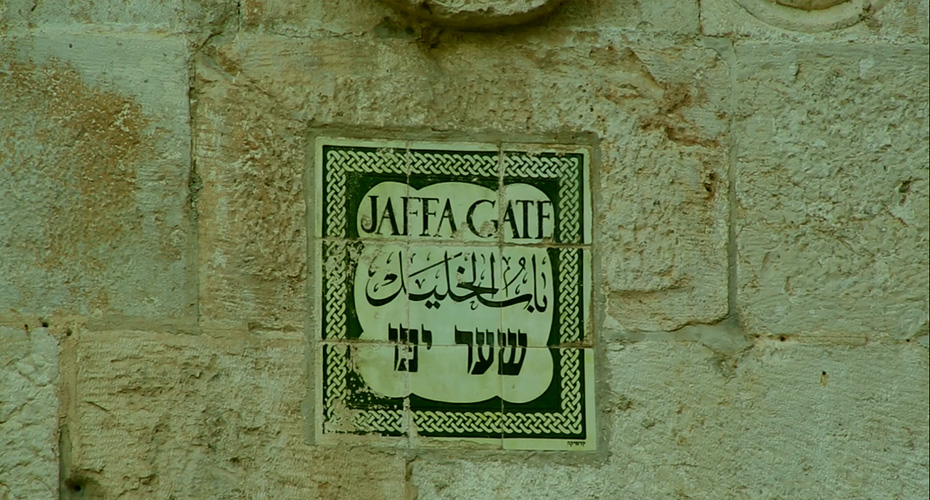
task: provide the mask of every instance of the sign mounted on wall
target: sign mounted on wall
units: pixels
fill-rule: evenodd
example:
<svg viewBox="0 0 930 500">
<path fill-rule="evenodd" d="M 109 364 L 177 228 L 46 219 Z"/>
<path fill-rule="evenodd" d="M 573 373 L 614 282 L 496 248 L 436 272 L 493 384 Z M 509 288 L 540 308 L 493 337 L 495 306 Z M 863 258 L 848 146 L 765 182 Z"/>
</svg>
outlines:
<svg viewBox="0 0 930 500">
<path fill-rule="evenodd" d="M 316 283 L 317 351 L 317 432 L 320 439 L 424 443 L 435 439 L 451 445 L 459 441 L 506 449 L 595 449 L 594 360 L 591 330 L 591 215 L 589 147 L 540 145 L 418 142 L 319 138 L 315 142 Z"/>
</svg>

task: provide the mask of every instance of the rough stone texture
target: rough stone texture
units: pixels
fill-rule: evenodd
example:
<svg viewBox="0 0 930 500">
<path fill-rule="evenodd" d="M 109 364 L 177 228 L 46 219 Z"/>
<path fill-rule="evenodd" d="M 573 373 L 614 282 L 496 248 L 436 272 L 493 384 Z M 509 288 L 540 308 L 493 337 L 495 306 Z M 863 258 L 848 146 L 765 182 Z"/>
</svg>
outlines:
<svg viewBox="0 0 930 500">
<path fill-rule="evenodd" d="M 165 33 L 188 33 L 193 44 L 200 44 L 205 36 L 214 33 L 232 17 L 238 16 L 239 2 L 234 0 L 161 0 L 154 2 L 143 2 L 119 0 L 4 0 L 0 5 L 0 31 L 26 31 L 37 28 L 42 29 L 72 31 L 76 28 L 107 31 L 133 31 Z"/>
<path fill-rule="evenodd" d="M 602 154 L 595 181 L 600 193 L 595 230 L 602 247 L 616 250 L 600 254 L 607 274 L 609 329 L 668 330 L 689 322 L 709 322 L 726 315 L 726 68 L 714 50 L 657 38 L 632 44 L 619 37 L 566 41 L 557 50 L 532 37 L 519 46 L 501 46 L 497 38 L 469 35 L 427 50 L 406 40 L 303 40 L 243 35 L 217 46 L 213 55 L 198 60 L 197 166 L 205 187 L 200 196 L 202 313 L 211 319 L 255 321 L 267 325 L 295 325 L 306 316 L 305 207 L 300 179 L 306 166 L 301 131 L 316 125 L 339 124 L 348 127 L 412 128 L 478 133 L 496 131 L 494 138 L 518 140 L 528 134 L 593 132 L 600 137 Z M 504 65 L 490 73 L 482 60 L 493 46 Z M 236 106 L 248 100 L 257 106 Z"/>
<path fill-rule="evenodd" d="M 377 0 L 311 0 L 303 2 L 293 2 L 285 0 L 244 0 L 241 7 L 242 11 L 243 26 L 248 29 L 258 28 L 263 31 L 282 35 L 303 36 L 326 34 L 348 34 L 357 35 L 370 31 L 383 24 L 382 30 L 398 29 L 397 14 L 391 7 Z M 351 11 L 349 16 L 344 14 Z"/>
<path fill-rule="evenodd" d="M 885 3 L 880 10 L 874 13 L 867 23 L 874 26 L 883 37 L 917 42 L 926 45 L 930 39 L 930 0 L 898 0 Z"/>
<path fill-rule="evenodd" d="M 606 350 L 606 423 L 610 428 L 610 454 L 603 458 L 556 464 L 542 456 L 496 457 L 454 457 L 427 454 L 413 462 L 412 478 L 420 499 L 577 498 L 721 499 L 838 498 L 854 500 L 877 498 L 923 498 L 927 496 L 928 434 L 928 361 L 926 348 L 911 344 L 825 347 L 765 340 L 736 357 L 724 357 L 697 343 L 642 342 L 627 346 L 612 345 Z"/>
<path fill-rule="evenodd" d="M 74 372 L 74 388 L 68 413 L 70 445 L 66 483 L 95 498 L 146 499 L 196 498 L 234 499 L 249 498 L 272 498 L 344 499 L 348 498 L 399 499 L 405 496 L 405 463 L 402 455 L 387 451 L 308 446 L 308 427 L 301 414 L 307 391 L 304 340 L 278 333 L 238 331 L 212 332 L 217 335 L 183 336 L 132 331 L 79 332 L 68 341 L 72 355 L 63 368 Z"/>
<path fill-rule="evenodd" d="M 17 500 L 50 499 L 58 495 L 58 409 L 57 386 L 59 380 L 58 365 L 58 345 L 45 329 L 17 329 L 0 327 L 0 500 Z"/>
<path fill-rule="evenodd" d="M 381 0 L 396 8 L 440 25 L 460 29 L 487 30 L 529 23 L 549 13 L 560 4 L 562 0 L 410 0 Z"/>
<path fill-rule="evenodd" d="M 187 91 L 187 53 L 184 39 L 136 35 L 24 34 L 0 40 L 0 233 L 0 284 L 0 314 L 19 313 L 158 316 L 181 316 L 193 307 L 190 286 L 187 199 L 190 136 Z M 145 73 L 121 70 L 138 65 L 146 68 Z"/>
<path fill-rule="evenodd" d="M 817 10 L 829 8 L 848 1 L 849 0 L 775 0 L 778 4 L 806 10 Z"/>
<path fill-rule="evenodd" d="M 380 0 L 309 0 L 302 2 L 283 0 L 244 0 L 242 9 L 245 28 L 258 28 L 267 33 L 296 36 L 330 36 L 338 34 L 360 35 L 364 33 L 372 33 L 384 37 L 418 38 L 427 42 L 441 31 L 428 23 L 424 24 L 391 8 Z M 576 36 L 571 30 L 603 29 L 612 31 L 620 29 L 634 32 L 660 32 L 697 35 L 699 31 L 699 2 L 695 0 L 651 0 L 647 2 L 636 0 L 564 0 L 551 14 L 527 27 L 519 27 L 510 31 L 515 35 L 526 29 L 543 31 L 547 37 L 557 40 Z M 455 36 L 450 30 L 445 36 Z"/>
<path fill-rule="evenodd" d="M 704 35 L 743 38 L 803 41 L 822 40 L 855 40 L 868 39 L 882 42 L 893 41 L 927 44 L 929 29 L 930 0 L 852 0 L 824 10 L 808 11 L 777 5 L 769 0 L 701 0 L 701 31 Z"/>
<path fill-rule="evenodd" d="M 98 0 L 90 2 L 79 0 L 5 0 L 0 8 L 0 27 L 24 27 L 42 25 L 99 24 L 111 26 L 143 27 L 154 30 L 167 30 L 178 29 L 182 17 L 183 7 L 187 0 L 172 0 L 153 2 L 127 2 L 123 0 Z"/>
<path fill-rule="evenodd" d="M 877 0 L 848 20 L 835 17 L 848 2 L 812 12 L 781 6 L 790 17 L 761 19 L 740 4 L 776 4 L 776 0 L 566 0 L 550 15 L 527 25 L 488 33 L 458 33 L 400 13 L 378 0 L 41 0 L 0 0 L 0 325 L 0 425 L 0 500 L 59 498 L 58 472 L 63 470 L 61 498 L 387 498 L 905 499 L 928 496 L 928 153 L 928 0 Z M 308 179 L 313 179 L 308 153 L 313 135 L 337 130 L 387 137 L 599 143 L 594 173 L 597 374 L 604 441 L 594 455 L 398 448 L 388 449 L 313 445 L 311 301 Z"/>
<path fill-rule="evenodd" d="M 700 27 L 700 9 L 698 0 L 654 0 L 646 2 L 635 0 L 566 0 L 546 22 L 546 28 L 557 27 L 570 27 L 578 29 L 603 29 L 608 30 L 619 29 L 630 32 L 661 32 L 680 35 L 698 35 Z"/>
<path fill-rule="evenodd" d="M 844 335 L 914 337 L 926 328 L 928 317 L 928 140 L 928 53 L 926 47 L 891 48 L 880 46 L 827 45 L 784 47 L 741 45 L 736 48 L 738 63 L 736 71 L 738 110 L 735 123 L 738 212 L 738 310 L 748 333 Z"/>
<path fill-rule="evenodd" d="M 626 72 L 595 86 L 595 95 L 617 106 L 607 105 L 602 116 L 611 116 L 615 125 L 591 127 L 602 135 L 599 191 L 600 199 L 596 206 L 595 243 L 602 265 L 600 275 L 606 288 L 604 331 L 670 331 L 689 323 L 709 323 L 723 318 L 727 313 L 726 299 L 727 182 L 726 171 L 727 145 L 725 91 L 726 66 L 711 48 L 681 48 L 673 45 L 657 48 L 653 41 L 649 49 L 631 48 L 614 53 L 607 47 L 610 66 L 624 68 Z M 630 113 L 633 123 L 622 123 L 620 116 Z"/>
</svg>

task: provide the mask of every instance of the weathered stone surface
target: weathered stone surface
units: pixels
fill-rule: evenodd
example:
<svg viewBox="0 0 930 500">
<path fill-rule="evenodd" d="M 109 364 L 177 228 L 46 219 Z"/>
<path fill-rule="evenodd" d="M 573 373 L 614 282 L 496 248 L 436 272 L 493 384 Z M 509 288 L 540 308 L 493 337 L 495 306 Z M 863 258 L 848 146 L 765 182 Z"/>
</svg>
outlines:
<svg viewBox="0 0 930 500">
<path fill-rule="evenodd" d="M 928 318 L 928 99 L 928 48 L 836 45 L 797 47 L 737 46 L 737 160 L 738 308 L 746 329 L 753 334 L 802 334 L 912 337 L 925 328 Z"/>
<path fill-rule="evenodd" d="M 187 264 L 189 251 L 187 201 L 190 139 L 187 88 L 187 53 L 185 40 L 159 36 L 113 35 L 27 35 L 5 37 L 0 44 L 0 191 L 0 284 L 0 313 L 37 313 L 118 314 L 142 316 L 180 316 L 193 308 Z M 146 71 L 126 71 L 142 67 Z"/>
<path fill-rule="evenodd" d="M 0 451 L 0 498 L 7 500 L 51 499 L 57 497 L 58 483 L 58 408 L 57 386 L 59 382 L 58 363 L 58 345 L 45 329 L 26 330 L 0 327 Z"/>
<path fill-rule="evenodd" d="M 848 0 L 828 8 L 809 11 L 784 5 L 771 0 L 701 0 L 701 33 L 709 36 L 750 37 L 756 40 L 765 39 L 792 40 L 802 42 L 852 39 L 885 42 L 891 40 L 906 42 L 927 43 L 930 24 L 928 17 L 930 2 L 926 0 Z M 790 3 L 826 3 L 822 2 L 802 2 L 791 0 Z"/>
<path fill-rule="evenodd" d="M 850 0 L 775 0 L 778 4 L 801 9 L 806 10 L 819 10 L 829 8 L 848 1 Z"/>
<path fill-rule="evenodd" d="M 89 2 L 80 0 L 5 0 L 4 5 L 0 7 L 0 27 L 29 27 L 55 25 L 98 24 L 113 26 L 141 27 L 146 30 L 170 30 L 178 28 L 183 17 L 183 10 L 186 0 L 171 0 L 155 2 L 127 2 L 123 0 L 106 0 Z"/>
<path fill-rule="evenodd" d="M 30 324 L 30 330 L 0 327 L 0 499 L 89 498 L 406 498 L 863 499 L 928 497 L 928 227 L 928 101 L 929 0 L 565 0 L 552 14 L 520 27 L 477 33 L 444 28 L 397 11 L 380 0 L 0 0 L 0 326 Z M 448 443 L 417 438 L 388 449 L 312 445 L 314 422 L 310 305 L 314 300 L 312 259 L 312 138 L 332 131 L 367 137 L 597 144 L 593 173 L 596 372 L 605 438 L 594 455 L 446 449 Z"/>
<path fill-rule="evenodd" d="M 217 46 L 211 56 L 199 59 L 196 140 L 197 167 L 204 184 L 200 199 L 202 313 L 211 318 L 296 326 L 306 316 L 306 209 L 301 181 L 306 165 L 303 130 L 317 126 L 406 130 L 389 136 L 417 138 L 426 131 L 455 131 L 459 136 L 517 141 L 545 131 L 568 143 L 585 133 L 599 135 L 602 156 L 593 181 L 600 198 L 595 198 L 595 240 L 600 242 L 608 298 L 609 329 L 667 330 L 685 323 L 712 321 L 726 314 L 726 68 L 714 50 L 658 39 L 633 44 L 617 36 L 547 48 L 532 43 L 501 47 L 499 38 L 474 35 L 427 51 L 406 41 L 306 40 L 244 35 Z M 492 46 L 501 66 L 490 72 L 485 60 Z"/>
<path fill-rule="evenodd" d="M 594 128 L 601 136 L 601 162 L 598 181 L 600 200 L 596 199 L 595 245 L 602 267 L 595 272 L 606 282 L 605 321 L 601 327 L 611 331 L 659 331 L 676 329 L 687 323 L 711 323 L 726 315 L 727 264 L 725 260 L 728 222 L 726 161 L 727 149 L 725 90 L 726 66 L 711 49 L 666 47 L 607 50 L 608 58 L 625 71 L 594 85 L 594 103 L 604 99 L 617 106 L 604 106 L 603 116 L 612 116 L 612 125 L 598 123 Z"/>
<path fill-rule="evenodd" d="M 930 0 L 898 0 L 886 2 L 878 11 L 872 13 L 871 22 L 883 37 L 903 39 L 925 44 L 930 40 Z"/>
<path fill-rule="evenodd" d="M 547 30 L 562 27 L 582 29 L 623 29 L 632 32 L 660 32 L 684 35 L 698 35 L 700 28 L 700 9 L 699 2 L 695 0 L 653 0 L 646 2 L 634 0 L 565 0 L 540 29 Z"/>
<path fill-rule="evenodd" d="M 198 177 L 203 184 L 198 199 L 200 237 L 200 314 L 207 320 L 251 321 L 266 325 L 298 329 L 306 318 L 309 304 L 305 288 L 308 271 L 307 220 L 303 181 L 305 135 L 300 122 L 289 117 L 297 108 L 289 109 L 254 86 L 232 85 L 223 72 L 211 60 L 200 67 L 198 76 L 205 83 L 198 97 L 195 152 Z M 255 106 L 237 106 L 241 102 L 253 102 Z M 224 63 L 233 65 L 237 62 L 220 59 Z"/>
<path fill-rule="evenodd" d="M 913 344 L 815 347 L 789 342 L 763 341 L 738 357 L 722 357 L 699 344 L 648 342 L 608 347 L 606 355 L 606 421 L 611 428 L 610 453 L 606 459 L 556 465 L 541 456 L 457 458 L 426 454 L 413 463 L 411 478 L 421 499 L 567 498 L 738 499 L 805 498 L 922 498 L 928 494 L 928 362 L 926 349 Z"/>
<path fill-rule="evenodd" d="M 406 39 L 411 43 L 434 43 L 433 37 L 454 39 L 457 35 L 452 31 L 440 36 L 442 28 L 420 22 L 415 17 L 407 16 L 391 8 L 382 0 L 310 0 L 302 2 L 283 0 L 245 0 L 242 8 L 244 27 L 274 34 L 327 37 L 334 34 L 371 35 L 380 38 Z M 651 0 L 647 2 L 632 0 L 565 0 L 553 12 L 536 22 L 511 31 L 511 35 L 520 38 L 528 33 L 558 41 L 575 37 L 588 38 L 587 34 L 573 32 L 597 29 L 619 29 L 699 35 L 699 2 L 695 0 Z M 415 4 L 404 0 L 397 0 L 402 3 Z"/>
<path fill-rule="evenodd" d="M 397 26 L 397 13 L 387 5 L 377 0 L 312 0 L 301 2 L 293 2 L 285 0 L 243 0 L 241 9 L 244 28 L 249 29 L 258 28 L 275 34 L 308 36 L 312 34 L 323 35 L 330 33 L 353 34 L 358 35 L 372 31 L 376 32 L 375 27 L 383 24 L 382 33 L 392 32 L 391 28 Z M 413 35 L 412 27 L 407 36 Z M 403 33 L 402 26 L 399 32 Z"/>
<path fill-rule="evenodd" d="M 239 2 L 228 0 L 162 0 L 155 2 L 116 0 L 4 0 L 0 5 L 0 32 L 25 33 L 32 31 L 63 33 L 98 32 L 136 32 L 184 34 L 192 46 L 199 46 L 210 36 L 238 27 L 240 22 Z"/>
<path fill-rule="evenodd" d="M 75 373 L 75 388 L 68 417 L 71 449 L 66 482 L 103 498 L 149 499 L 202 498 L 232 499 L 274 497 L 324 499 L 361 498 L 404 499 L 405 462 L 401 454 L 357 448 L 308 446 L 309 424 L 304 420 L 302 406 L 308 393 L 304 340 L 273 332 L 226 332 L 219 336 L 180 336 L 132 331 L 80 332 L 72 337 L 73 358 L 65 367 Z"/>
<path fill-rule="evenodd" d="M 559 5 L 562 0 L 448 0 L 381 0 L 393 7 L 438 24 L 458 29 L 468 29 L 483 30 L 499 28 L 529 23 L 549 13 Z"/>
</svg>

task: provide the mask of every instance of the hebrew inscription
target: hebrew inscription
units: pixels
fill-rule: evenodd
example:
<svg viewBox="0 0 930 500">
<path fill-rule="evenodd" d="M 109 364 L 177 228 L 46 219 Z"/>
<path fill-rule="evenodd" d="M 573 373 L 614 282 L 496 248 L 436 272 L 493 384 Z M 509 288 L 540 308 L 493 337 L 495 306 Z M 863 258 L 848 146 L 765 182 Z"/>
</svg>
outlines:
<svg viewBox="0 0 930 500">
<path fill-rule="evenodd" d="M 592 336 L 590 330 L 590 236 L 589 151 L 583 147 L 534 146 L 521 148 L 492 144 L 444 144 L 318 138 L 316 145 L 316 240 L 319 331 L 318 368 L 318 437 L 354 435 L 365 441 L 439 438 L 477 441 L 493 448 L 592 449 L 595 445 Z"/>
</svg>

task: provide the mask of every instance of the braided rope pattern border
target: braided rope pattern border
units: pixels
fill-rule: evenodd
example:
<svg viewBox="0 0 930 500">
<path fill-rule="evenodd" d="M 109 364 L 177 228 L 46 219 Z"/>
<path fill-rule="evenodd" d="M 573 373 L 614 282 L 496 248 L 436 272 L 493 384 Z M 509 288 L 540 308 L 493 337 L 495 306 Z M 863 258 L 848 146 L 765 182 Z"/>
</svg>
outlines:
<svg viewBox="0 0 930 500">
<path fill-rule="evenodd" d="M 346 314 L 348 290 L 348 278 L 346 257 L 347 253 L 345 244 L 323 242 L 323 263 L 326 267 L 323 282 L 325 329 L 323 333 L 323 339 L 344 339 L 346 335 Z"/>
<path fill-rule="evenodd" d="M 343 351 L 349 347 L 345 346 L 323 346 L 323 357 L 325 361 L 324 372 L 324 382 L 323 408 L 324 420 L 329 421 L 333 421 L 337 418 L 334 414 L 335 401 L 340 401 L 345 399 L 346 386 L 347 364 L 346 358 Z"/>
<path fill-rule="evenodd" d="M 584 333 L 581 328 L 582 323 L 581 318 L 583 310 L 579 295 L 579 283 L 582 271 L 580 262 L 581 250 L 576 248 L 562 248 L 559 252 L 559 313 L 560 323 L 559 327 L 561 343 L 571 343 L 582 339 Z"/>
<path fill-rule="evenodd" d="M 327 223 L 325 236 L 334 237 L 345 237 L 347 233 L 346 204 L 346 172 L 406 174 L 405 165 L 405 153 L 394 149 L 384 148 L 372 150 L 334 149 L 327 152 L 325 168 L 326 181 L 325 202 Z"/>
<path fill-rule="evenodd" d="M 498 434 L 502 433 L 501 417 L 500 413 L 484 411 L 480 412 L 449 412 L 425 410 L 423 411 L 412 411 L 413 421 L 418 431 L 422 433 L 491 433 Z"/>
<path fill-rule="evenodd" d="M 325 374 L 323 414 L 325 423 L 331 423 L 338 429 L 341 417 L 334 411 L 337 405 L 337 401 L 344 401 L 347 396 L 346 378 L 348 370 L 348 363 L 347 354 L 349 347 L 345 345 L 335 346 L 325 344 L 323 357 L 326 361 Z M 404 427 L 405 412 L 401 410 L 361 410 L 353 412 L 352 427 L 355 431 L 380 432 L 387 434 L 396 434 L 402 432 Z"/>
<path fill-rule="evenodd" d="M 353 425 L 356 431 L 375 432 L 379 432 L 387 434 L 396 434 L 403 431 L 403 424 L 406 415 L 404 410 L 363 410 L 358 412 L 353 419 Z"/>
<path fill-rule="evenodd" d="M 583 381 L 581 377 L 581 349 L 568 349 L 560 351 L 561 411 L 529 413 L 411 411 L 413 422 L 422 433 L 493 433 L 530 435 L 544 433 L 579 434 L 583 427 Z M 324 195 L 327 226 L 326 237 L 346 237 L 346 172 L 404 174 L 404 154 L 392 149 L 366 150 L 336 149 L 329 151 L 325 167 L 326 191 Z M 559 180 L 559 241 L 566 243 L 581 242 L 581 197 L 578 180 L 579 160 L 573 157 L 542 157 L 529 154 L 508 152 L 503 159 L 504 175 L 537 178 L 553 178 Z M 344 339 L 346 334 L 347 262 L 345 245 L 324 245 L 324 262 L 333 263 L 327 270 L 324 281 L 325 339 Z M 410 151 L 408 157 L 411 173 L 428 174 L 496 176 L 499 165 L 497 155 L 438 152 Z M 580 340 L 580 317 L 583 311 L 578 292 L 581 269 L 579 248 L 561 249 L 559 268 L 560 319 L 560 338 L 563 343 Z M 346 399 L 347 349 L 324 346 L 325 368 L 323 390 L 324 421 L 332 422 L 340 417 L 334 413 L 335 403 Z M 353 413 L 352 426 L 356 431 L 398 433 L 403 427 L 405 410 L 360 410 Z"/>
<path fill-rule="evenodd" d="M 578 178 L 580 167 L 580 160 L 573 156 L 556 157 L 540 156 L 524 153 L 506 152 L 503 161 L 504 175 L 535 178 L 553 178 L 559 180 L 559 242 L 564 243 L 581 243 L 581 194 Z"/>
<path fill-rule="evenodd" d="M 557 412 L 537 413 L 512 413 L 504 412 L 503 417 L 503 433 L 507 435 L 522 434 L 531 436 L 535 434 L 546 433 L 579 434 L 583 429 L 583 386 L 581 378 L 580 361 L 581 349 L 566 349 L 561 352 L 560 374 L 561 378 L 561 411 Z"/>
<path fill-rule="evenodd" d="M 435 151 L 410 150 L 410 174 L 436 174 L 481 176 L 497 178 L 499 170 L 499 157 L 496 153 L 492 154 L 483 153 L 455 153 Z"/>
</svg>

